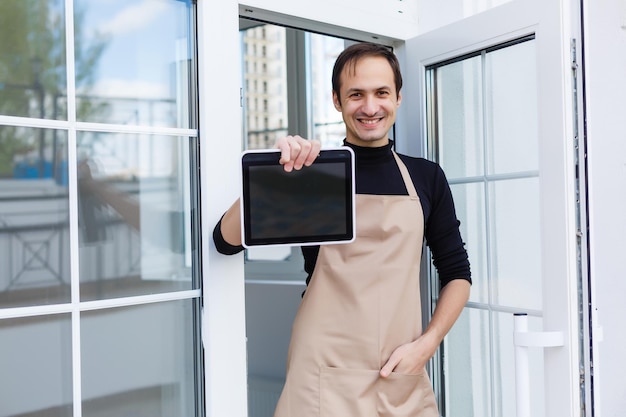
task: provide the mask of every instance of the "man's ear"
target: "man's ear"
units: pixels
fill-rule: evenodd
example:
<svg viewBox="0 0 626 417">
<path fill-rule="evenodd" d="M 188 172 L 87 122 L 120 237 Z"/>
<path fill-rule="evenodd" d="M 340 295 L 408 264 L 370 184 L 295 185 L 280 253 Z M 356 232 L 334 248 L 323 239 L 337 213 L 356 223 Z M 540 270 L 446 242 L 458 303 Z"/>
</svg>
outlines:
<svg viewBox="0 0 626 417">
<path fill-rule="evenodd" d="M 396 106 L 399 107 L 401 103 L 402 99 L 402 95 L 401 92 L 398 92 L 398 96 Z"/>
<path fill-rule="evenodd" d="M 337 111 L 341 112 L 342 110 L 341 104 L 338 96 L 335 90 L 332 92 L 333 100 L 333 104 Z"/>
</svg>

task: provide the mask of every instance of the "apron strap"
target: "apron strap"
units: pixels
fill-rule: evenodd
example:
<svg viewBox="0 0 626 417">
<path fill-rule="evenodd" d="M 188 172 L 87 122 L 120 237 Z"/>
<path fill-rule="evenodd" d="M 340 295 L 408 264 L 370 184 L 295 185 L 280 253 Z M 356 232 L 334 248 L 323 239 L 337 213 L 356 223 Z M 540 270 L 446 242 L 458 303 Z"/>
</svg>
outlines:
<svg viewBox="0 0 626 417">
<path fill-rule="evenodd" d="M 418 199 L 418 195 L 414 185 L 407 168 L 395 151 L 392 150 L 392 153 L 396 161 L 404 182 L 407 189 L 408 195 L 414 200 Z"/>
</svg>

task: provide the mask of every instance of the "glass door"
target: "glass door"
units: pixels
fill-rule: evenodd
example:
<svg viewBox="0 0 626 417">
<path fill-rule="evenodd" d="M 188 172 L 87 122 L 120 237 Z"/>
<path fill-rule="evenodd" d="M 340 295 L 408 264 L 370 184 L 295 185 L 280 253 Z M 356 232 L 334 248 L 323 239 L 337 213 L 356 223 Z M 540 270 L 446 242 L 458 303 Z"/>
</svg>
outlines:
<svg viewBox="0 0 626 417">
<path fill-rule="evenodd" d="M 459 320 L 446 339 L 433 367 L 438 387 L 442 414 L 497 417 L 516 415 L 516 400 L 513 313 L 527 313 L 531 332 L 558 331 L 564 336 L 564 347 L 529 348 L 531 414 L 535 416 L 553 415 L 568 416 L 578 415 L 582 401 L 579 369 L 583 369 L 584 349 L 579 340 L 582 329 L 579 323 L 580 273 L 577 219 L 579 207 L 575 195 L 577 184 L 576 148 L 573 143 L 576 120 L 574 87 L 571 68 L 570 39 L 578 34 L 560 23 L 567 19 L 559 3 L 513 2 L 407 41 L 406 49 L 407 67 L 413 71 L 404 92 L 403 110 L 419 108 L 423 127 L 409 125 L 407 129 L 419 132 L 425 146 L 412 152 L 424 152 L 442 165 L 450 182 L 472 266 L 473 285 L 471 298 Z M 432 305 L 437 303 L 436 280 L 433 276 Z M 411 151 L 411 145 L 398 143 L 399 147 Z M 411 95 L 419 96 L 419 102 L 411 103 Z"/>
<path fill-rule="evenodd" d="M 199 221 L 198 148 L 195 4 L 181 1 L 124 1 L 94 2 L 82 0 L 27 1 L 18 0 L 0 2 L 0 38 L 7 40 L 0 43 L 0 341 L 0 416 L 43 416 L 86 417 L 138 415 L 204 416 L 204 379 L 200 324 L 201 298 Z"/>
<path fill-rule="evenodd" d="M 513 333 L 513 313 L 524 313 L 528 315 L 535 330 L 542 330 L 542 296 L 540 276 L 539 190 L 535 40 L 530 36 L 482 50 L 456 60 L 434 65 L 427 69 L 428 84 L 430 156 L 441 164 L 448 177 L 455 200 L 475 279 L 469 303 L 457 325 L 446 340 L 445 351 L 450 360 L 443 363 L 445 379 L 445 408 L 451 416 L 468 409 L 474 410 L 474 415 L 513 415 L 515 411 L 515 386 L 502 382 L 514 380 Z M 533 373 L 534 415 L 543 415 L 543 379 Z M 534 355 L 535 364 L 541 365 L 541 355 Z"/>
</svg>

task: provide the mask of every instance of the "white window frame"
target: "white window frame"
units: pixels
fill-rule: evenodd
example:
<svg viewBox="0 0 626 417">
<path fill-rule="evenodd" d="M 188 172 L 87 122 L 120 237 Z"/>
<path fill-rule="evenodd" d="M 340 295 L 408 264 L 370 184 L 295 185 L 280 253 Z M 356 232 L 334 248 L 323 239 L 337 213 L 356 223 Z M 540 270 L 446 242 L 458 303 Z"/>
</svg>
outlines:
<svg viewBox="0 0 626 417">
<path fill-rule="evenodd" d="M 74 0 L 65 0 L 64 5 L 67 91 L 67 120 L 54 120 L 0 115 L 0 125 L 4 125 L 33 128 L 61 130 L 67 132 L 68 166 L 69 237 L 70 259 L 70 277 L 71 291 L 69 303 L 54 304 L 0 309 L 0 319 L 7 319 L 60 314 L 71 314 L 72 374 L 72 391 L 73 417 L 81 417 L 83 400 L 82 389 L 81 344 L 81 313 L 86 311 L 143 305 L 149 303 L 183 300 L 200 300 L 202 294 L 200 289 L 90 301 L 80 301 L 79 234 L 77 153 L 77 132 L 98 132 L 153 135 L 166 135 L 174 137 L 183 137 L 198 138 L 198 129 L 122 125 L 99 123 L 81 122 L 76 120 L 76 101 L 74 31 Z"/>
</svg>

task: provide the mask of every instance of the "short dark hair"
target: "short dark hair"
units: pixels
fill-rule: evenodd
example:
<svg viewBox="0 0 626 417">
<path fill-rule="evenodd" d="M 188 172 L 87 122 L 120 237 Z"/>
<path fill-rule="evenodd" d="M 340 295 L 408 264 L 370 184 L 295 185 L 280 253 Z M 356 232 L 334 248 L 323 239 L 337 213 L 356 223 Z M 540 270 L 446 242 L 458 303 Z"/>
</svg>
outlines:
<svg viewBox="0 0 626 417">
<path fill-rule="evenodd" d="M 399 62 L 391 49 L 385 46 L 368 42 L 364 42 L 351 45 L 339 54 L 335 62 L 332 74 L 332 88 L 339 99 L 340 95 L 340 78 L 343 70 L 347 65 L 351 65 L 353 70 L 360 59 L 366 57 L 382 57 L 386 59 L 390 65 L 393 72 L 396 90 L 398 96 L 402 86 L 402 79 Z"/>
</svg>

